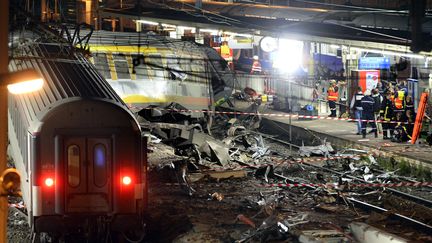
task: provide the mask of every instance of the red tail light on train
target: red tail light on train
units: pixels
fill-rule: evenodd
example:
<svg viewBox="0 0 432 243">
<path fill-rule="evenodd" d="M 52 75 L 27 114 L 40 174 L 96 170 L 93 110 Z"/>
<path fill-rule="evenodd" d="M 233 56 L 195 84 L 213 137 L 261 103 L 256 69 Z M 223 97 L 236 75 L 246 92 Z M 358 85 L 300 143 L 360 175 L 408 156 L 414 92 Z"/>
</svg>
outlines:
<svg viewBox="0 0 432 243">
<path fill-rule="evenodd" d="M 49 177 L 45 179 L 44 182 L 47 187 L 52 187 L 54 184 L 54 179 L 50 177 Z"/>
<path fill-rule="evenodd" d="M 123 176 L 122 179 L 122 184 L 126 186 L 131 184 L 132 180 L 130 176 Z"/>
</svg>

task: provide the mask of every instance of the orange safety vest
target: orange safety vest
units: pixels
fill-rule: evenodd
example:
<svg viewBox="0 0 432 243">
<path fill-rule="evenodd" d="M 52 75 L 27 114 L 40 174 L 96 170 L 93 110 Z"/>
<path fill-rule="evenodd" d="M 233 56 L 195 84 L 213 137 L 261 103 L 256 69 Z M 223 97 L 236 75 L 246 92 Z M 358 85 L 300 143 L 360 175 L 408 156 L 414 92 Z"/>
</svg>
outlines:
<svg viewBox="0 0 432 243">
<path fill-rule="evenodd" d="M 252 65 L 251 73 L 255 72 L 259 72 L 259 74 L 262 70 L 261 67 L 261 63 L 260 65 L 259 61 L 254 61 Z"/>
<path fill-rule="evenodd" d="M 402 109 L 403 107 L 403 100 L 398 97 L 396 98 L 395 98 L 394 102 L 396 110 L 397 109 Z"/>
<path fill-rule="evenodd" d="M 332 91 L 328 91 L 328 97 L 327 97 L 329 101 L 337 101 L 338 97 L 338 92 Z"/>
</svg>

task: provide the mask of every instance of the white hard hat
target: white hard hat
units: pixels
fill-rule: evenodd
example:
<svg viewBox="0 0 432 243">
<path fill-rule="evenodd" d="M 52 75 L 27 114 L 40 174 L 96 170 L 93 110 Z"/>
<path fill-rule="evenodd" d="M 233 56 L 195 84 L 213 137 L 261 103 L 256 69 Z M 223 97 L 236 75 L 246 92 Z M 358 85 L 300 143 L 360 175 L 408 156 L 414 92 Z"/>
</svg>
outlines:
<svg viewBox="0 0 432 243">
<path fill-rule="evenodd" d="M 260 58 L 256 55 L 254 55 L 253 58 L 254 60 L 258 60 Z"/>
</svg>

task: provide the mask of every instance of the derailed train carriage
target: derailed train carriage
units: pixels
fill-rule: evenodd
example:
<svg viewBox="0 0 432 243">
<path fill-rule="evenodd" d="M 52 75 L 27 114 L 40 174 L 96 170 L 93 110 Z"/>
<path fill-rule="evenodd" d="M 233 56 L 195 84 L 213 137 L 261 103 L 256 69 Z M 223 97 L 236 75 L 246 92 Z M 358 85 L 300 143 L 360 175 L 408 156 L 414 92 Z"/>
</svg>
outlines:
<svg viewBox="0 0 432 243">
<path fill-rule="evenodd" d="M 27 207 L 29 223 L 34 233 L 38 234 L 43 232 L 58 236 L 77 233 L 82 233 L 97 241 L 109 236 L 108 232 L 126 232 L 130 230 L 138 231 L 143 229 L 142 216 L 145 212 L 147 203 L 146 166 L 146 145 L 141 136 L 140 126 L 125 104 L 89 62 L 80 53 L 74 52 L 72 48 L 58 44 L 29 43 L 23 46 L 14 55 L 9 67 L 10 71 L 14 71 L 31 68 L 36 70 L 44 77 L 45 85 L 41 91 L 23 95 L 9 95 L 9 134 L 11 155 L 20 174 L 24 202 Z"/>
<path fill-rule="evenodd" d="M 166 37 L 149 34 L 131 33 L 115 33 L 104 31 L 94 31 L 88 43 L 92 57 L 90 59 L 99 71 L 128 106 L 139 107 L 144 107 L 150 104 L 165 106 L 172 102 L 176 102 L 189 109 L 208 109 L 211 105 L 230 96 L 236 83 L 234 74 L 229 68 L 226 62 L 213 48 L 186 41 L 177 40 Z M 84 31 L 84 35 L 89 33 Z"/>
</svg>

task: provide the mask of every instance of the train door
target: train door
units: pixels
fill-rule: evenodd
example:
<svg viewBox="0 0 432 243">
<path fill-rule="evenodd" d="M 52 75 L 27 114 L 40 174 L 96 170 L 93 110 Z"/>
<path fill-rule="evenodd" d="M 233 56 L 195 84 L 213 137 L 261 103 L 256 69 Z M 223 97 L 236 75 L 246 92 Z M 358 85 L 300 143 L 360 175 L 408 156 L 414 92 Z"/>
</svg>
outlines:
<svg viewBox="0 0 432 243">
<path fill-rule="evenodd" d="M 112 142 L 110 138 L 76 137 L 69 137 L 64 140 L 63 148 L 64 150 L 65 200 L 65 211 L 68 213 L 83 213 L 81 212 L 96 213 L 107 212 L 111 210 L 111 199 L 112 157 Z"/>
</svg>

